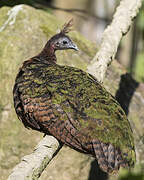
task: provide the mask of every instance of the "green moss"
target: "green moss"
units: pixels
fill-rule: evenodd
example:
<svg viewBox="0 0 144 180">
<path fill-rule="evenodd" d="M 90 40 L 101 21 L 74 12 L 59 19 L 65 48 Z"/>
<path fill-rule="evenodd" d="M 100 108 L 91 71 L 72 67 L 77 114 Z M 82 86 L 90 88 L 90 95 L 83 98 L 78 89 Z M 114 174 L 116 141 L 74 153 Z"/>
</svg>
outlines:
<svg viewBox="0 0 144 180">
<path fill-rule="evenodd" d="M 84 53 L 85 51 L 85 54 L 91 57 L 92 58 L 93 58 L 97 51 L 97 48 L 95 44 L 83 37 L 80 33 L 76 32 L 72 32 L 70 33 L 74 41 L 74 43 L 75 41 L 77 45 L 79 49 L 81 49 Z"/>
<path fill-rule="evenodd" d="M 0 27 L 2 27 L 2 26 L 6 21 L 8 17 L 8 15 L 7 14 L 10 9 L 9 7 L 2 7 L 0 10 L 1 11 L 0 16 Z"/>
<path fill-rule="evenodd" d="M 117 179 L 122 180 L 144 180 L 144 170 L 143 172 L 144 165 L 143 164 L 139 164 L 138 166 L 138 164 L 134 167 L 135 168 L 130 170 L 124 169 L 122 168 L 120 171 L 119 178 Z"/>
<path fill-rule="evenodd" d="M 46 36 L 48 38 L 50 38 L 53 34 L 54 36 L 53 30 L 49 28 L 46 27 L 48 26 L 42 25 L 41 24 L 40 28 Z"/>
</svg>

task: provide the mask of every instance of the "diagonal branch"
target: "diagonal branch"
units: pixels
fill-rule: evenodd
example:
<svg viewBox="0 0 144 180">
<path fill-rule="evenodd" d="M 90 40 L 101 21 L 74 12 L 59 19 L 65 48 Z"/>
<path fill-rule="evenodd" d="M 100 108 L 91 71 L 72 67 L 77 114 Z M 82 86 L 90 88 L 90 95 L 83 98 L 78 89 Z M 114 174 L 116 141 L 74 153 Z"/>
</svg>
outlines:
<svg viewBox="0 0 144 180">
<path fill-rule="evenodd" d="M 107 27 L 103 34 L 101 45 L 99 50 L 92 61 L 90 65 L 88 66 L 87 71 L 95 76 L 98 80 L 102 82 L 104 78 L 107 68 L 110 64 L 111 62 L 114 58 L 116 54 L 120 41 L 122 38 L 128 31 L 131 25 L 133 20 L 136 16 L 142 4 L 142 0 L 122 0 L 115 13 L 113 17 L 112 23 Z"/>
<path fill-rule="evenodd" d="M 128 32 L 130 25 L 131 25 L 134 18 L 137 14 L 142 3 L 142 0 L 122 0 L 114 15 L 112 23 L 108 26 L 104 32 L 102 41 L 101 46 L 99 50 L 89 66 L 88 67 L 87 71 L 97 77 L 98 80 L 103 81 L 106 71 L 108 66 L 114 58 L 120 41 L 123 35 L 124 35 Z M 54 137 L 50 136 L 45 136 L 38 145 L 35 149 L 33 153 L 29 155 L 24 157 L 18 165 L 14 168 L 12 173 L 9 177 L 8 180 L 23 180 L 32 179 L 36 180 L 39 178 L 43 171 L 51 160 L 56 152 L 58 152 L 60 148 L 61 147 L 59 143 Z"/>
<path fill-rule="evenodd" d="M 33 153 L 29 155 L 24 156 L 21 161 L 13 170 L 11 174 L 8 179 L 9 180 L 31 180 L 35 179 L 34 180 L 38 179 L 46 167 L 52 159 L 60 149 L 62 147 L 59 143 L 57 139 L 52 136 L 48 136 L 48 135 L 44 137 L 35 148 Z"/>
</svg>

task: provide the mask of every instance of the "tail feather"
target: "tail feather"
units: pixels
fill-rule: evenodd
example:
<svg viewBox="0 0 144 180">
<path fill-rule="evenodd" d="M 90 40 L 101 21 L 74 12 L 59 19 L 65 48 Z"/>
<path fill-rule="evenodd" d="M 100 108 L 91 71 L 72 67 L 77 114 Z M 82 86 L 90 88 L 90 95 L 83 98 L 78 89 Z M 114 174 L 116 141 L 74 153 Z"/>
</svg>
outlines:
<svg viewBox="0 0 144 180">
<path fill-rule="evenodd" d="M 121 151 L 120 150 L 115 148 L 112 144 L 109 144 L 103 143 L 98 140 L 93 140 L 92 143 L 94 152 L 99 165 L 102 170 L 108 173 L 116 172 L 118 171 L 120 167 L 127 167 L 128 165 L 128 164 L 122 157 Z"/>
<path fill-rule="evenodd" d="M 101 146 L 103 150 L 105 157 L 106 160 L 108 160 L 108 147 L 105 143 L 101 143 Z"/>
<path fill-rule="evenodd" d="M 115 149 L 113 145 L 112 147 L 111 143 L 108 147 L 108 162 L 109 168 L 113 169 L 116 168 L 115 165 L 115 157 L 116 159 L 115 154 Z"/>
<path fill-rule="evenodd" d="M 108 171 L 108 164 L 107 157 L 104 155 L 107 155 L 106 148 L 103 143 L 103 145 L 100 144 L 102 143 L 98 140 L 95 140 L 92 142 L 93 146 L 94 152 L 96 156 L 98 163 L 102 169 L 106 172 Z M 105 152 L 104 154 L 103 147 L 105 148 Z"/>
</svg>

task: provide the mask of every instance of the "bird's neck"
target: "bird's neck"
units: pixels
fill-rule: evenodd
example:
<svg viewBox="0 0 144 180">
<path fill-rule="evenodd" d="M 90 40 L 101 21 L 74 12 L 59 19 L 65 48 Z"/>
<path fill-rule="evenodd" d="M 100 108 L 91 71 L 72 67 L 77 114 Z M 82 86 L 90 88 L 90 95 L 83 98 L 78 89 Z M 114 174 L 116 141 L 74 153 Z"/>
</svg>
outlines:
<svg viewBox="0 0 144 180">
<path fill-rule="evenodd" d="M 49 46 L 45 46 L 44 48 L 38 56 L 40 57 L 40 59 L 48 63 L 56 63 L 57 60 L 56 57 L 54 48 L 51 46 L 47 47 Z"/>
</svg>

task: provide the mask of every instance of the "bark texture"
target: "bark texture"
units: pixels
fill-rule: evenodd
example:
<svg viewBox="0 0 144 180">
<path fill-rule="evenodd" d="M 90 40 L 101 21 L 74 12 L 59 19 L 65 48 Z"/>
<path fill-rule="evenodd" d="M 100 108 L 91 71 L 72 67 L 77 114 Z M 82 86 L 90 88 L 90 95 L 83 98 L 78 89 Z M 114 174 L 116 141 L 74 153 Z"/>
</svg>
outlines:
<svg viewBox="0 0 144 180">
<path fill-rule="evenodd" d="M 49 163 L 56 153 L 60 148 L 60 145 L 56 138 L 55 138 L 52 136 L 45 136 L 39 143 L 35 148 L 32 154 L 24 156 L 21 160 L 21 161 L 13 170 L 11 174 L 8 179 L 9 180 L 27 180 L 34 179 L 32 180 L 38 179 L 43 171 Z"/>
</svg>

